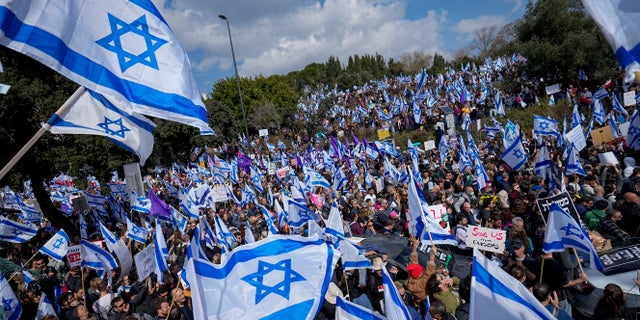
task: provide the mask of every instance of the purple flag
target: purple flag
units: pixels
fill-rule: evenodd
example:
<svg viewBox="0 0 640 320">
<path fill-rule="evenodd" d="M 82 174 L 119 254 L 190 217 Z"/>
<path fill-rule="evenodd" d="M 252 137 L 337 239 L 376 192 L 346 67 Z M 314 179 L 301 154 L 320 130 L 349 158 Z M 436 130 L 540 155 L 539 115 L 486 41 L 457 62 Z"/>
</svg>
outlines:
<svg viewBox="0 0 640 320">
<path fill-rule="evenodd" d="M 247 173 L 250 173 L 250 169 L 252 162 L 251 158 L 250 158 L 239 152 L 238 152 L 237 156 L 238 166 L 239 168 Z"/>
<path fill-rule="evenodd" d="M 163 201 L 157 197 L 153 191 L 154 190 L 149 190 L 148 197 L 151 203 L 151 207 L 149 211 L 150 215 L 157 216 L 167 217 L 171 217 L 171 207 Z"/>
</svg>

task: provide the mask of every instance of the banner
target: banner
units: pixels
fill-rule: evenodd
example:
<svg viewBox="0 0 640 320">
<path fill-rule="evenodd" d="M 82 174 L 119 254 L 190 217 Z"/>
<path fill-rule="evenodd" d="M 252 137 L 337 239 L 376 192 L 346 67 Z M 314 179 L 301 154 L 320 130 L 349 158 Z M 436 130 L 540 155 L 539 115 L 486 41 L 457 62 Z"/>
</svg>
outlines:
<svg viewBox="0 0 640 320">
<path fill-rule="evenodd" d="M 81 265 L 82 259 L 80 249 L 80 245 L 77 245 L 69 247 L 67 255 L 67 261 L 69 265 L 69 268 L 79 267 Z"/>
<path fill-rule="evenodd" d="M 548 215 L 550 211 L 550 207 L 552 203 L 556 203 L 571 215 L 576 221 L 580 221 L 578 214 L 572 199 L 568 192 L 566 192 L 553 196 L 545 198 L 539 198 L 536 202 L 539 209 L 546 224 Z"/>
</svg>

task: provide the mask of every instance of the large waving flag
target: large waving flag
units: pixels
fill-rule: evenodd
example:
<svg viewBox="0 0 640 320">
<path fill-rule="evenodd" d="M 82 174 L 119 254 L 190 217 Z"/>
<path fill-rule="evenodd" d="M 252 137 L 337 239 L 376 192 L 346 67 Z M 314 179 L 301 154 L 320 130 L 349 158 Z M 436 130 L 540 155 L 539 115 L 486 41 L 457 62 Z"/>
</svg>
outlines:
<svg viewBox="0 0 640 320">
<path fill-rule="evenodd" d="M 166 260 L 169 256 L 169 252 L 162 229 L 158 220 L 156 219 L 155 235 L 154 240 L 154 256 L 156 260 L 156 274 L 158 282 L 162 283 L 164 280 L 164 272 L 169 269 Z"/>
<path fill-rule="evenodd" d="M 41 320 L 44 316 L 49 315 L 55 315 L 57 314 L 52 304 L 47 297 L 46 294 L 41 294 L 41 296 L 36 315 L 35 320 Z"/>
<path fill-rule="evenodd" d="M 396 288 L 393 281 L 388 272 L 386 267 L 382 267 L 382 278 L 384 294 L 385 315 L 388 320 L 402 320 L 411 319 L 408 309 Z"/>
<path fill-rule="evenodd" d="M 600 125 L 604 124 L 605 120 L 606 112 L 604 107 L 600 100 L 595 99 L 593 102 L 594 109 L 593 110 L 593 117 L 598 123 Z"/>
<path fill-rule="evenodd" d="M 534 169 L 534 173 L 539 176 L 546 180 L 547 176 L 547 172 L 551 169 L 551 162 L 550 157 L 545 143 L 540 149 L 539 153 Z"/>
<path fill-rule="evenodd" d="M 582 251 L 590 255 L 591 259 L 590 267 L 602 271 L 605 269 L 590 239 L 588 234 L 575 219 L 570 216 L 565 210 L 556 203 L 552 202 L 547 220 L 547 225 L 542 248 L 545 253 L 561 252 L 568 248 L 574 248 Z"/>
<path fill-rule="evenodd" d="M 13 290 L 8 282 L 4 276 L 0 274 L 0 296 L 2 299 L 2 304 L 3 310 L 1 315 L 3 320 L 16 320 L 20 319 L 22 311 L 22 306 L 19 299 L 16 296 Z"/>
<path fill-rule="evenodd" d="M 40 252 L 45 254 L 58 261 L 62 261 L 67 254 L 68 250 L 69 237 L 63 229 L 59 229 L 57 233 L 52 236 L 39 250 Z"/>
<path fill-rule="evenodd" d="M 37 233 L 38 229 L 33 225 L 29 224 L 29 225 L 22 224 L 5 218 L 0 216 L 0 241 L 5 241 L 15 243 L 23 243 L 29 240 L 34 237 Z"/>
<path fill-rule="evenodd" d="M 148 198 L 150 202 L 150 206 L 149 213 L 150 215 L 159 217 L 170 218 L 171 216 L 171 212 L 172 208 L 166 203 L 162 200 L 157 197 L 154 191 L 151 188 L 148 193 Z"/>
<path fill-rule="evenodd" d="M 524 148 L 522 144 L 519 136 L 516 136 L 516 138 L 510 146 L 505 150 L 501 156 L 501 159 L 505 162 L 512 168 L 517 171 L 523 168 L 527 160 L 527 155 Z"/>
<path fill-rule="evenodd" d="M 493 262 L 485 257 L 480 251 L 474 248 L 474 254 L 472 270 L 472 278 L 469 320 L 480 320 L 494 318 L 498 313 L 501 319 L 521 319 L 532 320 L 547 319 L 549 320 L 556 319 L 535 297 L 522 283 L 504 271 L 497 265 Z"/>
<path fill-rule="evenodd" d="M 626 119 L 629 115 L 627 111 L 618 99 L 616 94 L 612 94 L 612 101 L 613 109 L 618 112 L 624 115 Z"/>
<path fill-rule="evenodd" d="M 126 216 L 127 233 L 127 237 L 137 242 L 144 244 L 146 243 L 147 235 L 147 231 L 143 228 L 137 225 L 127 217 Z"/>
<path fill-rule="evenodd" d="M 339 255 L 330 244 L 319 238 L 306 238 L 299 236 L 289 236 L 275 235 L 254 243 L 248 244 L 235 249 L 223 264 L 218 265 L 199 259 L 191 259 L 187 265 L 187 276 L 192 292 L 194 318 L 199 319 L 313 319 L 321 306 Z"/>
<path fill-rule="evenodd" d="M 153 131 L 156 125 L 150 120 L 136 113 L 130 114 L 124 111 L 125 105 L 116 106 L 104 97 L 92 91 L 86 90 L 82 87 L 66 102 L 72 104 L 69 108 L 52 116 L 48 121 L 50 127 L 49 132 L 56 134 L 84 134 L 104 136 L 112 140 L 117 144 L 134 153 L 140 157 L 140 163 L 143 165 L 153 150 Z"/>
<path fill-rule="evenodd" d="M 559 133 L 558 124 L 559 124 L 556 120 L 540 116 L 534 115 L 534 133 L 537 135 L 550 135 L 557 136 Z"/>
<path fill-rule="evenodd" d="M 342 190 L 347 183 L 348 183 L 348 179 L 343 170 L 343 169 L 342 165 L 341 167 L 335 169 L 333 180 L 333 190 Z"/>
<path fill-rule="evenodd" d="M 435 220 L 428 212 L 426 209 L 428 205 L 425 200 L 421 197 L 422 192 L 418 187 L 414 179 L 414 174 L 409 174 L 410 178 L 408 192 L 408 198 L 409 214 L 407 217 L 410 234 L 416 236 L 423 240 L 432 239 L 434 244 L 448 244 L 457 245 L 457 242 L 454 236 L 452 235 L 439 224 Z"/>
<path fill-rule="evenodd" d="M 506 115 L 503 100 L 501 96 L 499 91 L 497 91 L 495 97 L 496 109 L 496 113 L 501 115 L 504 116 Z"/>
<path fill-rule="evenodd" d="M 194 78 L 188 58 L 164 19 L 150 0 L 124 1 L 70 2 L 62 6 L 58 1 L 44 0 L 4 2 L 0 7 L 0 29 L 2 33 L 1 44 L 35 59 L 83 86 L 129 107 L 131 111 L 198 127 L 202 133 L 213 133 L 208 124 L 206 111 Z"/>
<path fill-rule="evenodd" d="M 636 108 L 633 114 L 630 121 L 630 125 L 627 133 L 626 140 L 627 146 L 632 149 L 636 150 L 640 150 L 640 114 Z"/>
</svg>

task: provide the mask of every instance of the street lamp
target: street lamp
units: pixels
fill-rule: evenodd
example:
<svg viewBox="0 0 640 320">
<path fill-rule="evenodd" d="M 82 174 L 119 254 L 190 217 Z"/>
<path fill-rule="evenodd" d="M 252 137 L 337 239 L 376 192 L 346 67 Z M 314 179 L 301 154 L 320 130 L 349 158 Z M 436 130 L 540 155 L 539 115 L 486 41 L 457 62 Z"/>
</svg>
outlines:
<svg viewBox="0 0 640 320">
<path fill-rule="evenodd" d="M 230 44 L 235 73 L 237 84 L 240 103 L 243 117 L 244 129 L 247 139 L 249 137 L 247 123 L 245 110 L 242 95 L 240 80 L 238 73 L 237 65 L 235 55 L 230 28 L 229 19 L 224 15 L 221 14 L 217 16 L 225 21 L 227 26 Z"/>
</svg>

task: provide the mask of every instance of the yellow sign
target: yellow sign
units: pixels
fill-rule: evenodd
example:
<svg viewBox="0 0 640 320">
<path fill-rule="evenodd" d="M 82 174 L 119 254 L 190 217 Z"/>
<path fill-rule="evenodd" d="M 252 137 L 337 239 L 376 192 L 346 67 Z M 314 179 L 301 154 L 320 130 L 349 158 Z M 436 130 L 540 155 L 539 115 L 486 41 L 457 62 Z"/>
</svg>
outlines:
<svg viewBox="0 0 640 320">
<path fill-rule="evenodd" d="M 378 140 L 382 140 L 388 138 L 390 135 L 388 127 L 387 129 L 381 129 L 377 130 L 378 138 Z"/>
</svg>

